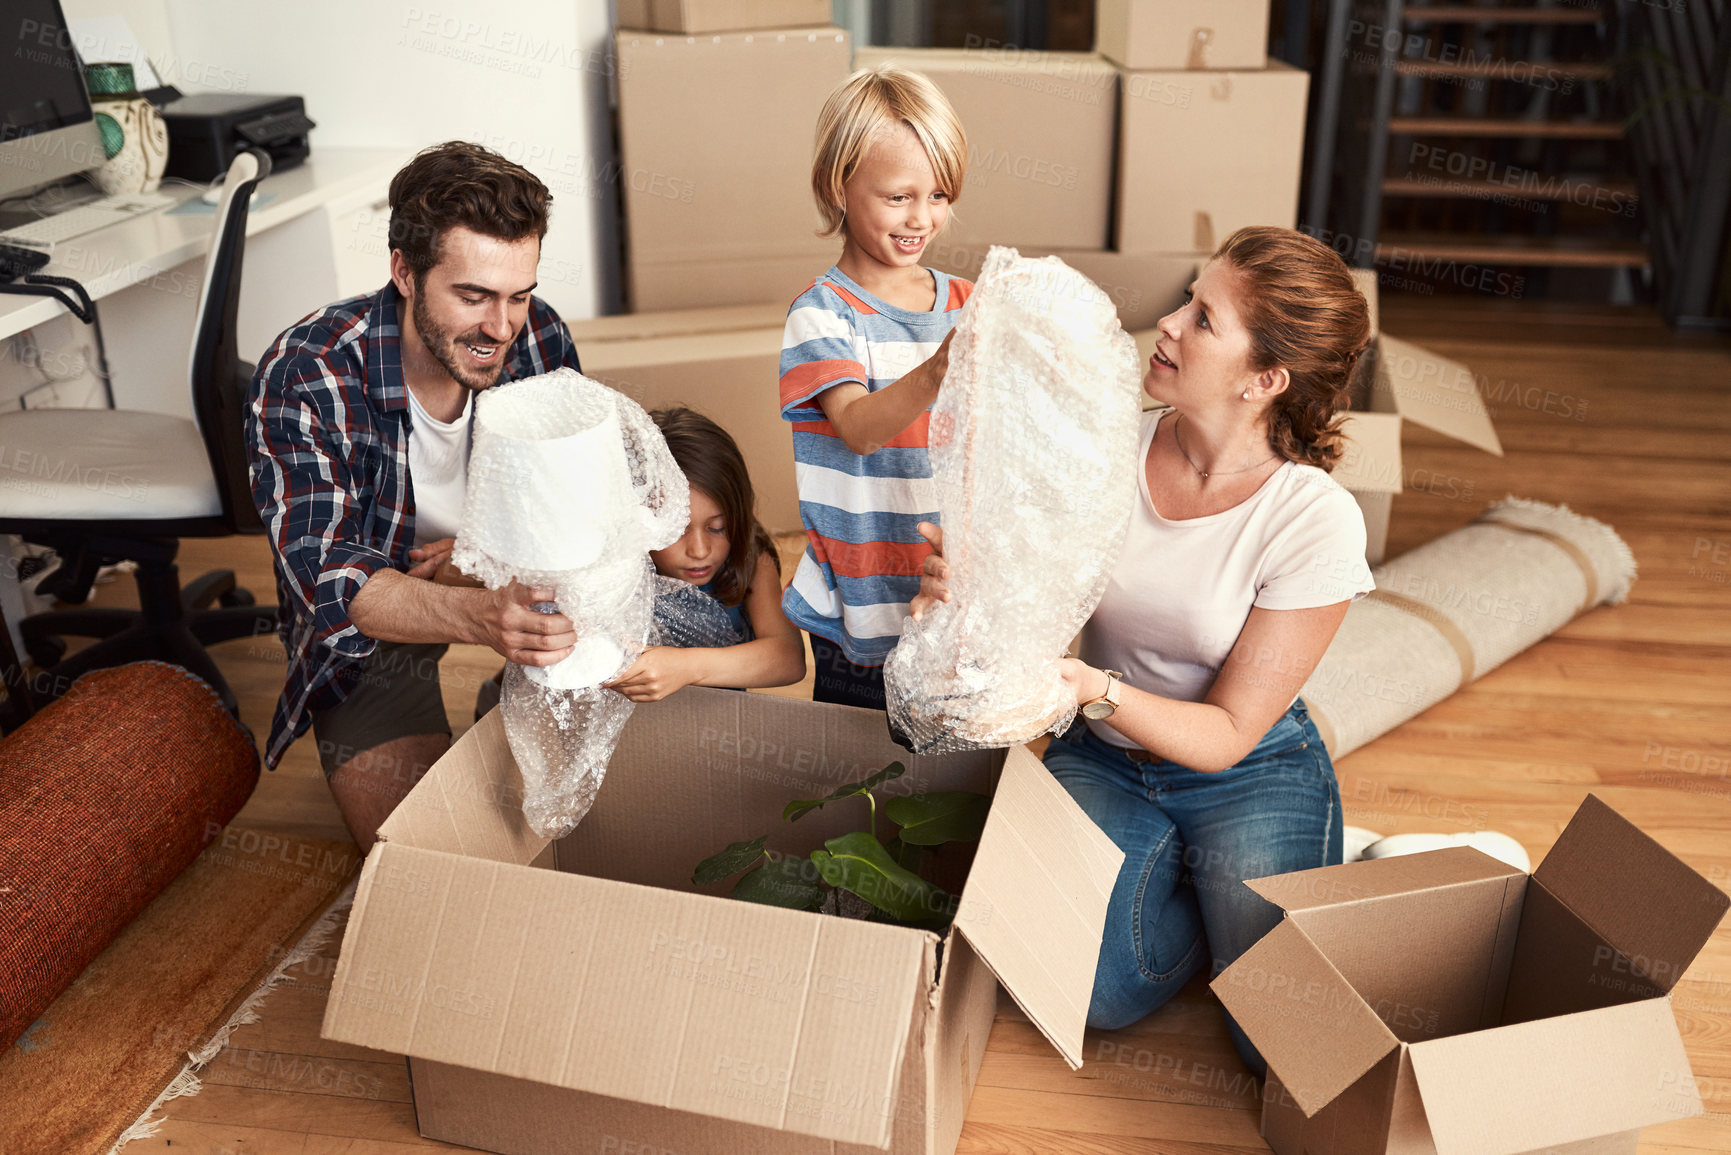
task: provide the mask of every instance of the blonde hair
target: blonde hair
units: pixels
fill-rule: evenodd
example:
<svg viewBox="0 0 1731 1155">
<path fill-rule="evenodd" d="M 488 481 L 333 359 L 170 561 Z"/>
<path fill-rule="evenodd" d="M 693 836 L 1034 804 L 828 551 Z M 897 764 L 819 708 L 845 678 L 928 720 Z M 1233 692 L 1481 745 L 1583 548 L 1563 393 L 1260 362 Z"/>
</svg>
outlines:
<svg viewBox="0 0 1731 1155">
<path fill-rule="evenodd" d="M 886 64 L 858 71 L 828 96 L 818 119 L 812 173 L 812 190 L 825 225 L 819 235 L 832 238 L 842 231 L 845 214 L 845 185 L 869 151 L 879 131 L 899 123 L 908 125 L 922 144 L 941 189 L 952 203 L 960 198 L 969 156 L 962 124 L 942 91 L 926 76 Z"/>
</svg>

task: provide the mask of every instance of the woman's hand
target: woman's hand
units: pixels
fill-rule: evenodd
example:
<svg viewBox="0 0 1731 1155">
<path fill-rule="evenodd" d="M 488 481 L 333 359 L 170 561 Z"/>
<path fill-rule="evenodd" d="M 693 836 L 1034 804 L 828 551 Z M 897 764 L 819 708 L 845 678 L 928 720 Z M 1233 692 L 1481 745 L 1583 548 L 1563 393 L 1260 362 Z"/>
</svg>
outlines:
<svg viewBox="0 0 1731 1155">
<path fill-rule="evenodd" d="M 931 522 L 920 522 L 917 527 L 919 532 L 932 546 L 934 552 L 926 557 L 922 564 L 920 592 L 910 603 L 911 616 L 917 621 L 922 619 L 924 613 L 940 602 L 950 602 L 953 598 L 946 584 L 950 574 L 949 568 L 942 555 L 943 543 L 943 531 Z"/>
<path fill-rule="evenodd" d="M 634 702 L 650 702 L 662 700 L 683 687 L 698 682 L 704 674 L 697 659 L 699 651 L 653 645 L 644 650 L 635 663 L 616 679 L 604 684 L 604 688 L 613 689 Z"/>
<path fill-rule="evenodd" d="M 1098 698 L 1104 695 L 1111 681 L 1104 671 L 1098 670 L 1075 658 L 1066 657 L 1060 660 L 1060 672 L 1066 684 L 1074 694 L 1078 705 Z"/>
</svg>

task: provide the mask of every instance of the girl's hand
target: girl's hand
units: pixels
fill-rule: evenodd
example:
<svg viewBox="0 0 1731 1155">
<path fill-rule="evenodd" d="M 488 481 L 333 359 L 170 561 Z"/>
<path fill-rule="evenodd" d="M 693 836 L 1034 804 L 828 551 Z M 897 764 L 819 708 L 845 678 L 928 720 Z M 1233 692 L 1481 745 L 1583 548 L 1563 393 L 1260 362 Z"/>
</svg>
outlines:
<svg viewBox="0 0 1731 1155">
<path fill-rule="evenodd" d="M 920 522 L 917 527 L 919 532 L 932 546 L 934 552 L 924 559 L 919 593 L 910 604 L 911 615 L 916 621 L 921 620 L 925 612 L 941 602 L 950 602 L 953 598 L 946 584 L 950 575 L 949 566 L 942 556 L 943 542 L 943 531 L 931 522 Z"/>
<path fill-rule="evenodd" d="M 673 647 L 653 646 L 644 650 L 636 662 L 617 678 L 603 686 L 618 692 L 634 702 L 652 702 L 662 700 L 682 688 L 698 681 L 702 676 L 694 652 Z"/>
<path fill-rule="evenodd" d="M 433 580 L 440 569 L 449 559 L 454 547 L 455 538 L 445 538 L 429 542 L 425 546 L 411 549 L 409 555 L 412 564 L 406 572 L 407 576 L 427 580 Z"/>
</svg>

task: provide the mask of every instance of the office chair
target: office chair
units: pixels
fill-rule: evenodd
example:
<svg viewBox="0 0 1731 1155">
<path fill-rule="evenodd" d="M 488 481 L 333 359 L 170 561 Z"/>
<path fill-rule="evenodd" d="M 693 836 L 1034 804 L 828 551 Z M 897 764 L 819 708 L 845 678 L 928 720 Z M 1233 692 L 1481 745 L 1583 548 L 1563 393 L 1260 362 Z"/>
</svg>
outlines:
<svg viewBox="0 0 1731 1155">
<path fill-rule="evenodd" d="M 19 623 L 26 652 L 40 670 L 24 694 L 17 691 L 12 670 L 5 671 L 9 697 L 0 706 L 0 733 L 19 726 L 33 704 L 59 697 L 83 672 L 152 657 L 182 666 L 209 683 L 237 718 L 236 699 L 204 647 L 223 641 L 275 632 L 276 607 L 254 608 L 252 594 L 237 586 L 232 570 L 212 571 L 181 588 L 174 560 L 181 538 L 259 533 L 263 528 L 250 493 L 243 428 L 245 393 L 255 368 L 238 357 L 236 327 L 248 206 L 254 187 L 269 173 L 269 158 L 260 151 L 237 155 L 225 178 L 196 317 L 188 372 L 195 420 L 156 413 L 99 409 L 39 409 L 0 413 L 0 453 L 11 460 L 13 473 L 0 479 L 0 531 L 52 548 L 61 562 L 37 587 L 61 602 L 82 606 L 101 566 L 132 560 L 141 609 L 70 608 L 32 615 Z M 98 639 L 67 657 L 65 637 Z"/>
</svg>

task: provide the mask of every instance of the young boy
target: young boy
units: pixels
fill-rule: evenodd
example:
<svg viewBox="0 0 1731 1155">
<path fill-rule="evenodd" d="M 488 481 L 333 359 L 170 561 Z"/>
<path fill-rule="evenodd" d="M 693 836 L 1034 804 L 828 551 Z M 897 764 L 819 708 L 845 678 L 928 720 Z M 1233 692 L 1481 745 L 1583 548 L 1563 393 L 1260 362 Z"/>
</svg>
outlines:
<svg viewBox="0 0 1731 1155">
<path fill-rule="evenodd" d="M 841 257 L 790 306 L 780 363 L 781 415 L 793 424 L 797 484 L 808 543 L 782 604 L 790 621 L 810 632 L 815 661 L 815 700 L 884 709 L 882 664 L 896 643 L 930 546 L 916 528 L 921 521 L 936 522 L 927 445 L 927 411 L 937 395 L 947 366 L 949 336 L 972 284 L 920 265 L 924 249 L 942 230 L 963 185 L 968 151 L 960 121 L 940 91 L 925 77 L 889 66 L 857 73 L 829 97 L 820 115 L 811 179 L 827 236 L 844 235 Z"/>
</svg>

